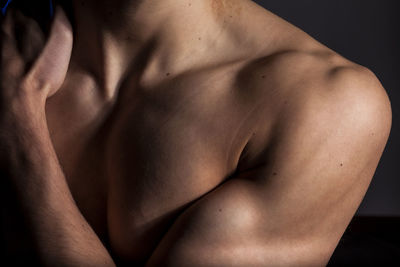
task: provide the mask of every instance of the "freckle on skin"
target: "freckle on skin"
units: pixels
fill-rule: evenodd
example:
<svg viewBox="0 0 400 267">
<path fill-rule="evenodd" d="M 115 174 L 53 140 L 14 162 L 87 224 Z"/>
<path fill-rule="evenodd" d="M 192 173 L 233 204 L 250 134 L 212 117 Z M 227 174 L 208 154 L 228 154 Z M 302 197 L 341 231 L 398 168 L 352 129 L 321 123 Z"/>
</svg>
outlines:
<svg viewBox="0 0 400 267">
<path fill-rule="evenodd" d="M 273 175 L 276 176 L 278 174 L 275 172 L 273 172 Z"/>
<path fill-rule="evenodd" d="M 201 40 L 201 37 L 199 37 L 198 40 Z"/>
<path fill-rule="evenodd" d="M 166 72 L 166 76 L 169 76 L 170 75 L 169 71 L 167 74 Z"/>
<path fill-rule="evenodd" d="M 265 77 L 266 79 L 266 75 L 262 75 L 263 80 Z"/>
<path fill-rule="evenodd" d="M 340 166 L 343 166 L 343 163 L 341 163 Z"/>
<path fill-rule="evenodd" d="M 219 209 L 219 212 L 223 211 L 221 210 L 223 209 Z"/>
</svg>

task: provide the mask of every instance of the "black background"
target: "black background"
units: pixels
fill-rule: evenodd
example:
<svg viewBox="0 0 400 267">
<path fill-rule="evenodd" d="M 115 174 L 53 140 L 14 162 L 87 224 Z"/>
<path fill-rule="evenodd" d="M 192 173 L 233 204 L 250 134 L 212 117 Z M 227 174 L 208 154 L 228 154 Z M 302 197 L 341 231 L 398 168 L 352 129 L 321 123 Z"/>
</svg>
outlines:
<svg viewBox="0 0 400 267">
<path fill-rule="evenodd" d="M 392 130 L 388 143 L 369 189 L 358 211 L 358 215 L 391 216 L 400 216 L 400 163 L 399 159 L 400 155 L 400 95 L 399 91 L 400 87 L 400 44 L 400 1 L 396 0 L 316 0 L 256 0 L 255 2 L 302 29 L 320 42 L 337 52 L 346 58 L 371 69 L 378 77 L 388 93 L 392 103 L 393 119 Z"/>
</svg>

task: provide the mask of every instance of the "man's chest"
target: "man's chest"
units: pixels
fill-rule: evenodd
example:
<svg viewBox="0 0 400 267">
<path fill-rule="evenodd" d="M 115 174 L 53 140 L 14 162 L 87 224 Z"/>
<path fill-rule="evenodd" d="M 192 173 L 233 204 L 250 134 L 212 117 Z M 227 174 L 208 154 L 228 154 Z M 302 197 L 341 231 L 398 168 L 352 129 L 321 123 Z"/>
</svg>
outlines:
<svg viewBox="0 0 400 267">
<path fill-rule="evenodd" d="M 168 87 L 158 93 L 144 92 L 135 94 L 115 102 L 114 106 L 105 110 L 81 106 L 80 102 L 71 96 L 52 100 L 47 108 L 49 128 L 60 162 L 64 169 L 72 193 L 83 214 L 99 235 L 108 235 L 107 221 L 111 214 L 115 217 L 124 217 L 123 213 L 129 213 L 132 229 L 137 232 L 137 242 L 141 247 L 139 254 L 151 249 L 158 242 L 170 221 L 187 205 L 216 187 L 233 173 L 250 130 L 246 121 L 248 115 L 245 108 L 240 108 L 240 101 L 234 92 L 217 85 L 200 86 L 192 85 Z M 71 98 L 78 102 L 73 110 L 69 102 L 70 108 L 62 101 Z"/>
</svg>

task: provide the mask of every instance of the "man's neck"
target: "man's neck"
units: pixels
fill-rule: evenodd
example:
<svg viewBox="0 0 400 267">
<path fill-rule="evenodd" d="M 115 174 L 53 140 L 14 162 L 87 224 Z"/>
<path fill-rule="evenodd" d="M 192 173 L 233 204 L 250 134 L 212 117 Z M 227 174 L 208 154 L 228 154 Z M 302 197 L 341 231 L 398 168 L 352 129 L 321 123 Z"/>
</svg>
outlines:
<svg viewBox="0 0 400 267">
<path fill-rule="evenodd" d="M 127 34 L 136 40 L 143 40 L 148 38 L 156 31 L 166 24 L 176 20 L 176 18 L 186 13 L 193 13 L 200 10 L 208 0 L 198 2 L 191 5 L 190 0 L 100 0 L 73 0 L 74 11 L 76 18 L 76 24 L 82 26 L 90 19 L 96 20 L 96 25 L 104 31 L 110 31 L 114 36 L 126 37 Z"/>
<path fill-rule="evenodd" d="M 136 74 L 141 73 L 141 81 L 163 80 L 155 77 L 171 76 L 191 67 L 203 57 L 206 53 L 210 54 L 224 37 L 224 33 L 215 19 L 215 15 L 212 11 L 212 1 L 168 0 L 149 0 L 133 1 L 121 0 L 117 1 L 73 0 L 75 35 L 73 59 L 80 66 L 92 73 L 106 91 L 108 96 L 113 95 L 113 90 L 120 81 L 119 79 L 128 71 Z"/>
<path fill-rule="evenodd" d="M 278 28 L 277 19 L 250 0 L 233 1 L 229 0 L 205 0 L 199 1 L 181 0 L 73 0 L 74 26 L 74 47 L 71 61 L 73 65 L 90 73 L 96 81 L 106 99 L 113 98 L 120 82 L 127 76 L 137 77 L 137 85 L 146 87 L 154 85 L 190 70 L 201 69 L 243 59 L 256 58 L 276 50 L 285 36 L 292 36 L 287 27 Z M 247 31 L 248 28 L 260 28 L 259 30 Z M 248 16 L 250 8 L 252 17 Z"/>
</svg>

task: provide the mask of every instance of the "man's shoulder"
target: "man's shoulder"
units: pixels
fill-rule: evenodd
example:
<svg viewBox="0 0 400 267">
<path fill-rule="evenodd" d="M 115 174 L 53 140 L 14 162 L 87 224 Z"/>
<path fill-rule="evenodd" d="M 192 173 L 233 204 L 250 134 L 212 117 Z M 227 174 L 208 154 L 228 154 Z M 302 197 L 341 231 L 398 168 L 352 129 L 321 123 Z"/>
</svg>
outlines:
<svg viewBox="0 0 400 267">
<path fill-rule="evenodd" d="M 384 88 L 374 73 L 367 68 L 350 62 L 344 62 L 340 64 L 332 62 L 324 62 L 323 58 L 305 60 L 309 66 L 299 67 L 297 76 L 293 74 L 294 79 L 290 85 L 292 89 L 287 89 L 290 104 L 282 108 L 287 114 L 287 120 L 282 120 L 281 124 L 284 129 L 291 131 L 291 126 L 305 129 L 304 133 L 311 132 L 318 133 L 320 137 L 333 130 L 341 131 L 344 136 L 351 136 L 367 141 L 372 133 L 378 133 L 375 137 L 381 136 L 382 140 L 386 139 L 390 131 L 392 117 L 390 100 Z"/>
<path fill-rule="evenodd" d="M 247 82 L 243 84 L 257 105 L 257 128 L 263 131 L 258 135 L 264 138 L 253 137 L 252 143 L 263 147 L 272 145 L 272 141 L 280 140 L 285 136 L 289 136 L 301 132 L 305 134 L 304 138 L 311 133 L 317 134 L 321 137 L 336 127 L 337 131 L 345 131 L 344 135 L 356 135 L 361 138 L 369 138 L 364 134 L 370 130 L 375 133 L 375 138 L 386 139 L 390 131 L 391 125 L 391 107 L 389 98 L 385 90 L 376 76 L 371 70 L 345 59 L 331 50 L 306 51 L 302 50 L 292 50 L 281 52 L 258 59 L 256 63 L 246 71 L 247 75 L 242 75 Z"/>
<path fill-rule="evenodd" d="M 318 113 L 331 112 L 336 112 L 343 115 L 360 117 L 360 116 L 378 112 L 383 116 L 387 118 L 390 112 L 390 102 L 386 92 L 376 75 L 370 69 L 349 61 L 337 54 L 331 51 L 315 51 L 309 52 L 295 51 L 286 53 L 277 57 L 275 69 L 277 73 L 276 77 L 281 84 L 280 90 L 292 101 L 293 107 L 286 107 L 290 110 L 292 108 L 298 115 L 300 111 L 310 111 L 309 115 L 314 116 Z M 373 117 L 363 116 L 366 119 L 371 120 Z"/>
<path fill-rule="evenodd" d="M 277 106 L 280 102 L 286 111 L 310 108 L 314 109 L 318 107 L 322 109 L 334 106 L 340 107 L 344 105 L 350 108 L 359 108 L 370 109 L 377 106 L 389 112 L 390 106 L 390 100 L 385 90 L 377 77 L 370 69 L 352 62 L 329 49 L 320 49 L 318 50 L 288 50 L 275 53 L 258 59 L 252 63 L 253 67 L 246 71 L 248 75 L 243 75 L 247 81 L 249 91 L 257 95 L 259 100 L 264 100 L 270 104 Z"/>
</svg>

